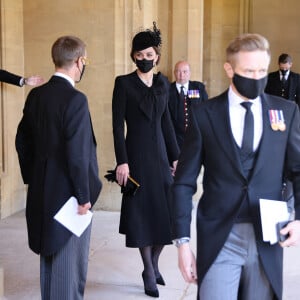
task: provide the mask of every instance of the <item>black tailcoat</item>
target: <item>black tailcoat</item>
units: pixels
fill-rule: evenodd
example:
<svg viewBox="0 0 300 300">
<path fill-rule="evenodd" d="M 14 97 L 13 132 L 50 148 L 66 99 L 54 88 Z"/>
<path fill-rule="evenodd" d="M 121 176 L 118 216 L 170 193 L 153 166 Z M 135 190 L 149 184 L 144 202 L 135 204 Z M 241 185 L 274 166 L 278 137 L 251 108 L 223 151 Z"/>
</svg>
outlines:
<svg viewBox="0 0 300 300">
<path fill-rule="evenodd" d="M 257 159 L 251 176 L 248 180 L 244 174 L 239 155 L 230 125 L 228 97 L 227 92 L 204 103 L 192 110 L 191 125 L 188 129 L 176 172 L 173 190 L 174 205 L 173 224 L 173 238 L 190 236 L 190 227 L 192 204 L 192 196 L 195 192 L 197 184 L 197 179 L 201 166 L 204 166 L 203 193 L 199 202 L 197 213 L 197 258 L 198 282 L 200 286 L 204 276 L 224 244 L 231 230 L 243 199 L 248 196 L 256 237 L 259 255 L 264 269 L 278 299 L 282 298 L 282 282 L 283 250 L 278 244 L 272 245 L 268 242 L 263 242 L 262 236 L 259 203 L 259 198 L 282 200 L 283 171 L 285 167 L 291 172 L 294 182 L 294 188 L 296 219 L 300 219 L 300 123 L 299 109 L 293 102 L 284 100 L 278 97 L 262 94 L 263 131 L 257 155 Z M 269 119 L 269 110 L 282 110 L 285 119 L 286 131 L 276 131 L 272 130 Z"/>
<path fill-rule="evenodd" d="M 0 82 L 3 82 L 15 85 L 20 86 L 20 81 L 22 77 L 9 72 L 5 70 L 0 69 Z"/>
<path fill-rule="evenodd" d="M 16 139 L 16 147 L 18 154 L 24 184 L 28 184 L 28 191 L 26 209 L 26 215 L 30 249 L 45 256 L 53 254 L 62 248 L 68 240 L 72 233 L 52 218 L 71 196 L 75 196 L 81 205 L 89 202 L 93 205 L 96 201 L 102 186 L 98 176 L 98 167 L 96 155 L 96 143 L 93 132 L 86 96 L 75 88 L 65 79 L 54 75 L 48 83 L 31 90 L 26 101 L 23 113 L 23 117 L 18 127 Z"/>
</svg>

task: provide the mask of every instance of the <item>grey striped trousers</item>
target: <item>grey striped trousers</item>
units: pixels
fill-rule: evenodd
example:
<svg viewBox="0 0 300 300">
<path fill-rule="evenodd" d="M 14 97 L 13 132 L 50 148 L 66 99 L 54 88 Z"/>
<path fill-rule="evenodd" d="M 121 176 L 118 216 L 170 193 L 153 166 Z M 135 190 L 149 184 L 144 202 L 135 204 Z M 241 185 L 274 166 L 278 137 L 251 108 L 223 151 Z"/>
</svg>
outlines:
<svg viewBox="0 0 300 300">
<path fill-rule="evenodd" d="M 224 246 L 206 274 L 199 289 L 198 299 L 221 300 L 232 300 L 236 299 L 249 300 L 257 299 L 272 300 L 274 296 L 273 291 L 262 266 L 257 250 L 255 234 L 252 223 L 235 223 Z"/>
<path fill-rule="evenodd" d="M 79 238 L 73 234 L 66 245 L 59 251 L 53 255 L 49 256 L 40 256 L 40 280 L 42 300 L 83 300 L 84 291 L 86 280 L 88 263 L 89 247 L 91 231 L 91 223 L 83 234 Z"/>
</svg>

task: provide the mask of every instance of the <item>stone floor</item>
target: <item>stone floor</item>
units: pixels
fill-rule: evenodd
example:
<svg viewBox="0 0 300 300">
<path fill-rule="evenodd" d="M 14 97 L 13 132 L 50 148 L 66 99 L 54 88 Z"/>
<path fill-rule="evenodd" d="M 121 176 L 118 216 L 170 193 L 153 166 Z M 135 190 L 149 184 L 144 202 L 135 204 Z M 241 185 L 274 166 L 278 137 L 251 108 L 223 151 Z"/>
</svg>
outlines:
<svg viewBox="0 0 300 300">
<path fill-rule="evenodd" d="M 94 214 L 88 274 L 85 297 L 86 300 L 111 300 L 152 299 L 144 294 L 141 276 L 142 263 L 137 249 L 129 249 L 124 246 L 124 237 L 118 233 L 119 212 L 96 211 Z M 24 212 L 20 212 L 10 217 L 0 221 L 0 265 L 4 271 L 4 296 L 0 299 L 15 300 L 35 300 L 40 299 L 39 288 L 39 257 L 28 250 L 26 227 Z M 183 280 L 177 267 L 177 249 L 171 245 L 166 247 L 162 253 L 160 263 L 161 271 L 167 284 L 166 286 L 159 286 L 161 300 L 196 300 L 196 286 L 186 284 Z M 299 247 L 285 249 L 285 261 L 284 300 L 300 300 L 299 286 L 300 280 L 300 262 Z"/>
</svg>

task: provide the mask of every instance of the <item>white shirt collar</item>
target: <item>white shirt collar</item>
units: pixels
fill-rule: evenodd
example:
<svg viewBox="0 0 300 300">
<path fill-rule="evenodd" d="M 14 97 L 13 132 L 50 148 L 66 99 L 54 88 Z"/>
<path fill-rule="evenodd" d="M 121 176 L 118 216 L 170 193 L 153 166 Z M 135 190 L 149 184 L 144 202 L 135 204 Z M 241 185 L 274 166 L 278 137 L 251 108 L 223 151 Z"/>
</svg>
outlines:
<svg viewBox="0 0 300 300">
<path fill-rule="evenodd" d="M 59 72 L 55 72 L 54 75 L 55 76 L 61 77 L 65 79 L 70 82 L 73 87 L 75 86 L 75 83 L 73 79 L 69 76 L 63 73 Z"/>
<path fill-rule="evenodd" d="M 228 92 L 229 110 L 229 114 L 230 122 L 232 133 L 237 144 L 241 146 L 243 134 L 244 124 L 244 118 L 246 111 L 239 103 L 246 101 L 233 92 L 231 85 Z M 254 122 L 254 140 L 253 142 L 254 150 L 256 150 L 259 144 L 262 134 L 263 129 L 262 110 L 261 97 L 257 97 L 256 99 L 247 100 L 253 103 L 250 110 L 253 112 Z"/>
<path fill-rule="evenodd" d="M 284 76 L 286 80 L 288 78 L 290 71 L 291 70 L 287 70 L 287 71 Z M 282 76 L 283 76 L 280 70 L 279 71 L 280 77 L 282 80 Z"/>
<path fill-rule="evenodd" d="M 176 82 L 176 86 L 179 93 L 180 93 L 181 89 L 181 86 L 184 86 L 184 93 L 187 94 L 189 82 L 185 83 L 186 84 L 181 84 Z"/>
</svg>

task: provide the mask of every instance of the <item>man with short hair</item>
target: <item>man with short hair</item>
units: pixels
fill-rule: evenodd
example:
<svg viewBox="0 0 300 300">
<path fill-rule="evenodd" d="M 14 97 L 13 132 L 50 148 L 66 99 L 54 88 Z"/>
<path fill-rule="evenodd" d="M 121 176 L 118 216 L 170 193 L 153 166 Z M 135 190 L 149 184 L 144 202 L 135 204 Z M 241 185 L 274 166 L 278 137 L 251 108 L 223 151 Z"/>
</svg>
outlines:
<svg viewBox="0 0 300 300">
<path fill-rule="evenodd" d="M 191 123 L 187 132 L 177 167 L 173 187 L 173 240 L 178 249 L 179 267 L 185 281 L 198 283 L 198 299 L 204 300 L 261 299 L 267 300 L 282 299 L 283 248 L 298 244 L 300 240 L 300 114 L 296 104 L 264 93 L 270 59 L 269 42 L 259 34 L 243 34 L 234 39 L 226 49 L 227 59 L 224 65 L 225 71 L 231 82 L 228 90 L 196 107 L 192 111 Z M 295 193 L 295 219 L 279 232 L 290 235 L 285 241 L 272 244 L 263 240 L 259 203 L 260 199 L 266 199 L 282 201 L 282 183 L 285 169 L 291 174 Z M 192 196 L 196 189 L 196 181 L 202 165 L 204 167 L 203 184 L 203 191 L 196 214 L 197 230 L 197 263 L 189 245 L 192 202 Z"/>
<path fill-rule="evenodd" d="M 208 96 L 204 84 L 198 81 L 190 81 L 191 73 L 191 69 L 190 64 L 186 61 L 178 61 L 175 65 L 174 70 L 175 82 L 171 83 L 170 87 L 169 96 L 169 108 L 171 117 L 175 131 L 177 142 L 180 149 L 183 143 L 185 132 L 189 124 L 190 112 L 193 106 L 199 103 L 208 99 Z"/>
<path fill-rule="evenodd" d="M 295 101 L 300 108 L 300 74 L 291 71 L 292 63 L 292 58 L 289 54 L 283 53 L 278 57 L 278 62 L 279 70 L 268 74 L 268 81 L 265 90 L 266 93 L 282 97 L 288 100 Z M 290 180 L 288 179 L 289 175 L 287 173 L 284 185 L 284 196 L 288 203 L 289 209 L 292 212 L 294 208 L 294 198 L 292 184 Z"/>
<path fill-rule="evenodd" d="M 27 98 L 23 112 L 23 117 L 18 127 L 16 139 L 16 148 L 18 153 L 21 171 L 24 183 L 28 185 L 28 190 L 26 208 L 26 216 L 30 249 L 40 256 L 40 279 L 42 300 L 60 299 L 69 300 L 82 300 L 86 281 L 88 260 L 91 225 L 78 237 L 53 218 L 56 214 L 73 195 L 77 200 L 78 215 L 84 215 L 93 206 L 97 199 L 102 186 L 98 176 L 98 167 L 96 155 L 96 145 L 86 96 L 74 88 L 75 84 L 81 80 L 87 61 L 86 44 L 75 36 L 64 36 L 57 39 L 52 47 L 52 57 L 55 67 L 55 73 L 46 84 L 31 90 Z"/>
<path fill-rule="evenodd" d="M 292 63 L 292 58 L 289 54 L 283 53 L 278 57 L 278 62 L 279 70 L 269 73 L 268 77 L 268 81 L 265 90 L 266 93 L 273 95 L 279 96 L 289 100 L 295 101 L 300 106 L 300 74 L 291 71 Z"/>
</svg>

